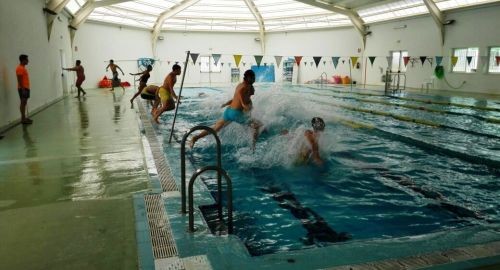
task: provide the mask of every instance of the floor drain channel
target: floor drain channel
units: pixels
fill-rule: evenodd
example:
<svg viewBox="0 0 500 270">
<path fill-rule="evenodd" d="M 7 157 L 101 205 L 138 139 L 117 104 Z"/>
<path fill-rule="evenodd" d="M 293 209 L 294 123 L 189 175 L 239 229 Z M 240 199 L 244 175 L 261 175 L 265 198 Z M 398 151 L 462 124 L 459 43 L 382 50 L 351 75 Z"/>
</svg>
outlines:
<svg viewBox="0 0 500 270">
<path fill-rule="evenodd" d="M 153 250 L 153 254 L 155 259 L 167 258 L 177 256 L 178 254 L 167 217 L 166 216 L 164 207 L 162 202 L 163 202 L 160 194 L 148 194 L 143 198 L 145 199 L 148 222 L 152 244 Z"/>
<path fill-rule="evenodd" d="M 158 141 L 156 137 L 155 132 L 150 121 L 143 119 L 149 119 L 143 106 L 142 102 L 138 102 L 139 106 L 140 117 L 143 123 L 144 128 L 146 137 L 148 140 L 152 151 L 153 157 L 157 170 L 160 183 L 164 192 L 173 191 L 178 191 L 176 184 L 174 180 L 167 161 L 164 156 L 163 149 Z"/>
</svg>

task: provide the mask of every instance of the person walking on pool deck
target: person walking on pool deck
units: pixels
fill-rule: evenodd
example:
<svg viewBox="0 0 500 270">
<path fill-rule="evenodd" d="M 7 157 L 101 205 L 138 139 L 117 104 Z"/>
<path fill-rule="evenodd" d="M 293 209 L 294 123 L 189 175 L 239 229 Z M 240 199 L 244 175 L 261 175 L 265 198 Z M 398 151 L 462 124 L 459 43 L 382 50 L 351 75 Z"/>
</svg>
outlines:
<svg viewBox="0 0 500 270">
<path fill-rule="evenodd" d="M 26 66 L 29 63 L 28 56 L 22 53 L 19 57 L 20 64 L 16 68 L 16 73 L 18 85 L 18 92 L 20 100 L 21 123 L 26 125 L 27 124 L 32 124 L 33 121 L 27 117 L 27 102 L 30 97 L 30 86 L 29 75 Z"/>
<path fill-rule="evenodd" d="M 63 70 L 74 71 L 75 71 L 77 76 L 76 85 L 78 92 L 77 96 L 79 99 L 80 95 L 80 92 L 82 92 L 84 97 L 86 94 L 86 93 L 81 86 L 83 82 L 85 79 L 84 69 L 82 65 L 81 67 L 81 62 L 80 60 L 76 60 L 76 64 L 75 67 L 71 68 L 63 68 Z"/>
<path fill-rule="evenodd" d="M 222 107 L 228 106 L 225 110 L 221 119 L 216 122 L 213 128 L 216 132 L 218 132 L 229 123 L 234 122 L 241 124 L 249 124 L 254 129 L 253 138 L 253 148 L 255 147 L 255 143 L 258 135 L 258 129 L 260 128 L 261 124 L 250 118 L 249 114 L 252 108 L 252 104 L 251 97 L 255 91 L 253 85 L 255 81 L 255 74 L 251 69 L 244 72 L 244 80 L 236 87 L 233 99 L 222 105 Z M 209 134 L 207 131 L 202 131 L 201 133 L 193 137 L 188 145 L 192 148 L 197 140 L 204 137 Z"/>
<path fill-rule="evenodd" d="M 123 76 L 124 74 L 124 73 L 122 69 L 117 65 L 115 65 L 113 60 L 110 60 L 108 66 L 107 65 L 106 70 L 107 72 L 110 68 L 113 74 L 112 83 L 112 87 L 111 91 L 114 91 L 114 87 L 116 83 L 117 84 L 121 86 L 123 90 L 125 90 L 123 86 L 120 85 L 120 79 L 118 78 L 118 74 L 117 70 L 118 68 L 121 72 Z"/>
<path fill-rule="evenodd" d="M 143 89 L 147 86 L 147 82 L 150 77 L 150 73 L 152 70 L 152 65 L 148 65 L 146 70 L 145 71 L 133 74 L 134 73 L 129 73 L 129 74 L 134 76 L 139 75 L 141 75 L 139 79 L 139 83 L 138 92 L 134 95 L 130 101 L 132 104 L 133 102 L 133 101 L 137 96 L 141 95 Z"/>
<path fill-rule="evenodd" d="M 175 109 L 175 105 L 174 98 L 176 102 L 178 99 L 178 97 L 175 93 L 173 88 L 177 80 L 177 76 L 181 74 L 181 68 L 178 64 L 174 64 L 170 73 L 166 77 L 162 86 L 158 89 L 157 94 L 157 98 L 153 106 L 153 113 L 152 111 L 154 121 L 159 124 L 158 118 L 163 112 L 168 111 Z M 159 106 L 157 105 L 161 105 L 159 109 L 155 109 Z"/>
</svg>

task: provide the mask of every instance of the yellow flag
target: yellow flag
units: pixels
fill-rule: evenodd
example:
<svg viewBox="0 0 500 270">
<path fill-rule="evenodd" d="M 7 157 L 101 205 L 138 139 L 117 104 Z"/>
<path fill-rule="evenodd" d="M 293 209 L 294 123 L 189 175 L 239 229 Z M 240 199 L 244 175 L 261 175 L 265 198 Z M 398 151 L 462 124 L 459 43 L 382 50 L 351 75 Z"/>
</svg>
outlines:
<svg viewBox="0 0 500 270">
<path fill-rule="evenodd" d="M 458 61 L 458 57 L 456 56 L 453 56 L 451 59 L 453 68 L 457 63 Z"/>
<path fill-rule="evenodd" d="M 239 67 L 240 62 L 242 57 L 242 55 L 233 55 L 234 57 L 235 62 L 237 67 Z"/>
<path fill-rule="evenodd" d="M 359 57 L 350 57 L 351 59 L 352 67 L 354 68 L 357 62 Z"/>
</svg>

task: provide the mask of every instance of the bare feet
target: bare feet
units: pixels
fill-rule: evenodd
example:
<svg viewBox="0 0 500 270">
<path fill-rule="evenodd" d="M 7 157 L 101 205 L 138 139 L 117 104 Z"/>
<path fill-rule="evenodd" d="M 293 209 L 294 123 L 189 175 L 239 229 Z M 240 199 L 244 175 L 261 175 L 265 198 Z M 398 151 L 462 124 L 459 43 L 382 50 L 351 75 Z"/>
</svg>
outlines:
<svg viewBox="0 0 500 270">
<path fill-rule="evenodd" d="M 194 137 L 189 141 L 188 145 L 190 149 L 191 148 L 192 149 L 193 148 L 195 143 L 197 139 Z"/>
</svg>

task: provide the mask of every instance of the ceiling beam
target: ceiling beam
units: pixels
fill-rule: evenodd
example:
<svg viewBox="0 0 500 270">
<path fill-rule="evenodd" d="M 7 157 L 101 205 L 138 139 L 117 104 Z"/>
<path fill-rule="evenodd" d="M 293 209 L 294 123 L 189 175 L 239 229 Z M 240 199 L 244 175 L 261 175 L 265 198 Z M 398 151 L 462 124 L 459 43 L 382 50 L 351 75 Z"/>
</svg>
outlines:
<svg viewBox="0 0 500 270">
<path fill-rule="evenodd" d="M 172 17 L 178 13 L 200 1 L 201 0 L 183 0 L 183 1 L 166 11 L 161 13 L 158 18 L 153 28 L 152 37 L 153 54 L 156 58 L 156 45 L 158 37 L 161 31 L 162 26 L 165 21 L 166 20 Z"/>
<path fill-rule="evenodd" d="M 45 11 L 47 22 L 48 39 L 50 40 L 51 32 L 53 23 L 56 17 L 64 8 L 69 1 L 70 0 L 49 0 L 51 1 L 47 2 L 46 6 L 43 10 Z"/>
<path fill-rule="evenodd" d="M 259 11 L 252 0 L 244 0 L 245 3 L 257 21 L 259 26 L 260 39 L 261 45 L 262 54 L 265 54 L 265 28 L 264 21 Z"/>
<path fill-rule="evenodd" d="M 96 2 L 95 1 L 96 7 L 101 7 L 113 5 L 121 3 L 133 1 L 134 0 L 104 0 Z"/>
<path fill-rule="evenodd" d="M 444 28 L 445 22 L 445 15 L 439 8 L 435 3 L 433 0 L 423 0 L 423 1 L 427 8 L 431 16 L 434 20 L 437 26 L 440 33 L 441 43 L 441 45 L 444 45 L 445 37 L 445 26 Z"/>
<path fill-rule="evenodd" d="M 70 24 L 70 28 L 76 30 L 88 17 L 96 7 L 95 1 L 93 0 L 88 0 L 75 14 Z"/>
<path fill-rule="evenodd" d="M 367 30 L 364 22 L 357 12 L 353 10 L 331 4 L 326 0 L 295 0 L 299 2 L 320 8 L 327 10 L 347 16 L 351 21 L 354 26 L 358 31 L 362 38 L 363 42 L 363 48 L 365 47 L 366 41 Z"/>
<path fill-rule="evenodd" d="M 69 1 L 70 0 L 51 0 L 47 3 L 46 8 L 49 10 L 57 14 L 63 10 L 63 9 Z"/>
</svg>

